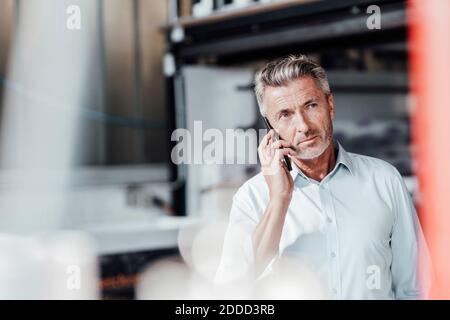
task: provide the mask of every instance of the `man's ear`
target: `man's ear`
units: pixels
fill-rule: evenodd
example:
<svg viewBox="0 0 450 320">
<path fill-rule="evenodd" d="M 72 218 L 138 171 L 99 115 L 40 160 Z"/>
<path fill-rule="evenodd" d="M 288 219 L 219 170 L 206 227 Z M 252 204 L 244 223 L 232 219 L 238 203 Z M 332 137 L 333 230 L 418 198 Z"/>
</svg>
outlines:
<svg viewBox="0 0 450 320">
<path fill-rule="evenodd" d="M 333 119 L 334 119 L 335 115 L 334 100 L 333 95 L 331 94 L 329 94 L 327 99 L 328 101 L 328 103 L 330 110 L 329 109 L 330 114 L 330 118 Z"/>
</svg>

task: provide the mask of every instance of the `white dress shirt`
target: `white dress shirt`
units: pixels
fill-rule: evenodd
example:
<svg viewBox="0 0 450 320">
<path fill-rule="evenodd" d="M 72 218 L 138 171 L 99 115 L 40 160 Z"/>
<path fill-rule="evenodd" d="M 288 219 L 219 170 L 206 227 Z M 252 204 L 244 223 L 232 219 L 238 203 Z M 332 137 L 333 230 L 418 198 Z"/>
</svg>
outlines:
<svg viewBox="0 0 450 320">
<path fill-rule="evenodd" d="M 260 279 L 272 272 L 272 268 L 280 256 L 296 257 L 308 263 L 324 284 L 324 290 L 326 297 L 334 299 L 419 299 L 426 286 L 419 281 L 417 269 L 419 244 L 426 251 L 424 256 L 428 257 L 425 244 L 414 206 L 403 180 L 396 168 L 382 160 L 370 157 L 346 152 L 340 144 L 335 142 L 337 160 L 334 168 L 320 183 L 308 177 L 292 162 L 291 174 L 294 180 L 294 188 L 281 236 L 278 255 L 269 264 Z M 261 172 L 244 183 L 234 195 L 220 266 L 216 274 L 216 282 L 225 281 L 232 278 L 232 274 L 252 264 L 254 260 L 251 236 L 263 216 L 269 201 L 268 188 Z M 243 241 L 236 242 L 236 227 L 244 234 Z M 233 258 L 238 251 L 244 254 L 238 260 Z M 379 277 L 375 282 L 371 282 L 374 275 Z"/>
</svg>

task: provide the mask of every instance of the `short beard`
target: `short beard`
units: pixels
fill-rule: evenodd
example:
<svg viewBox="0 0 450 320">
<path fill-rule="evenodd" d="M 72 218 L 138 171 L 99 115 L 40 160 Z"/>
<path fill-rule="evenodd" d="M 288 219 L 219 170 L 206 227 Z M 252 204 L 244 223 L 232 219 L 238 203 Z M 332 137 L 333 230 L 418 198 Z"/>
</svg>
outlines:
<svg viewBox="0 0 450 320">
<path fill-rule="evenodd" d="M 297 158 L 303 160 L 310 160 L 318 157 L 323 154 L 333 140 L 333 124 L 331 121 L 330 124 L 325 133 L 325 137 L 326 141 L 323 144 L 320 149 L 310 151 L 306 150 L 303 152 L 298 152 L 297 154 Z"/>
<path fill-rule="evenodd" d="M 323 154 L 330 144 L 332 139 L 329 137 L 327 137 L 325 144 L 324 142 L 321 148 L 315 150 L 302 152 L 297 154 L 297 157 L 302 160 L 308 160 L 316 158 Z"/>
</svg>

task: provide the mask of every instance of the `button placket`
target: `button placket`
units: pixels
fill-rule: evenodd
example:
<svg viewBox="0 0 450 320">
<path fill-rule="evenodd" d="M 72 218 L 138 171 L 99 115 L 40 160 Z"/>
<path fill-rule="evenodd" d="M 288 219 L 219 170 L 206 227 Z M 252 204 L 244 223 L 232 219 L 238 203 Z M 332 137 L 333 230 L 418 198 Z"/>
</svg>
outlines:
<svg viewBox="0 0 450 320">
<path fill-rule="evenodd" d="M 327 184 L 327 193 L 329 204 L 329 216 L 332 221 L 330 229 L 331 240 L 330 247 L 331 265 L 332 263 L 333 272 L 335 275 L 334 282 L 331 284 L 336 291 L 335 295 L 341 296 L 341 277 L 339 259 L 339 246 L 338 239 L 336 218 L 333 201 L 332 200 L 331 189 L 329 184 Z"/>
<path fill-rule="evenodd" d="M 330 269 L 330 279 L 331 281 L 330 286 L 331 292 L 333 297 L 339 297 L 340 293 L 340 278 L 338 252 L 337 243 L 338 239 L 337 234 L 337 227 L 335 223 L 335 216 L 334 207 L 332 203 L 331 195 L 328 182 L 320 184 L 320 190 L 323 209 L 323 213 L 326 215 L 327 227 L 326 225 L 327 235 L 327 244 Z"/>
</svg>

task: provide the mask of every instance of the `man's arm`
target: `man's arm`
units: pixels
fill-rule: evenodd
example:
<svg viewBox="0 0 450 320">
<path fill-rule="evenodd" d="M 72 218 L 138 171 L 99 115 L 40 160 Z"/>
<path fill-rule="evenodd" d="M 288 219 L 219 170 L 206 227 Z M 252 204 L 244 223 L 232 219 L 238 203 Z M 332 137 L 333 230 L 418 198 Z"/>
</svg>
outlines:
<svg viewBox="0 0 450 320">
<path fill-rule="evenodd" d="M 221 259 L 219 267 L 216 273 L 215 282 L 226 282 L 235 280 L 244 275 L 256 278 L 263 276 L 270 271 L 271 267 L 278 257 L 278 249 L 288 205 L 286 202 L 279 200 L 270 200 L 262 218 L 258 218 L 258 211 L 251 200 L 250 189 L 246 186 L 242 186 L 234 196 L 227 229 L 225 236 Z"/>
<path fill-rule="evenodd" d="M 241 246 L 235 240 L 243 237 L 243 250 L 245 258 L 249 265 L 251 270 L 255 272 L 252 276 L 257 278 L 271 267 L 279 252 L 279 245 L 287 211 L 292 197 L 293 187 L 293 180 L 284 162 L 280 161 L 284 156 L 293 155 L 293 150 L 286 145 L 282 145 L 280 141 L 274 144 L 274 130 L 271 130 L 262 140 L 258 148 L 258 154 L 260 158 L 262 171 L 269 193 L 269 202 L 260 221 L 257 217 L 257 208 L 253 207 L 248 188 L 241 188 L 234 197 L 228 229 L 226 234 L 221 264 L 216 275 L 216 281 L 220 278 L 229 278 L 223 275 L 228 269 L 228 274 L 233 274 L 231 265 L 236 265 L 232 260 L 239 261 L 239 253 L 235 249 Z M 234 247 L 235 253 L 232 253 Z"/>
<path fill-rule="evenodd" d="M 289 205 L 290 199 L 286 200 L 282 198 L 273 198 L 269 203 L 262 219 L 256 228 L 252 236 L 252 245 L 255 258 L 255 272 L 257 277 L 270 265 L 272 260 L 278 256 L 279 252 L 279 245 L 284 224 L 286 215 Z"/>
<path fill-rule="evenodd" d="M 394 294 L 396 299 L 420 299 L 425 297 L 429 288 L 430 266 L 429 256 L 427 247 L 417 215 L 416 211 L 405 184 L 400 174 L 396 172 L 393 183 L 394 197 L 395 222 L 393 227 L 391 240 L 392 256 L 392 263 L 391 267 L 392 273 Z"/>
<path fill-rule="evenodd" d="M 263 139 L 258 149 L 258 154 L 261 161 L 261 170 L 269 192 L 269 203 L 260 222 L 253 233 L 252 238 L 252 245 L 255 258 L 255 271 L 257 277 L 268 267 L 279 254 L 279 246 L 286 215 L 292 196 L 294 183 L 286 164 L 282 159 L 285 156 L 294 154 L 291 144 L 285 141 L 275 139 L 275 133 L 272 129 Z"/>
</svg>

